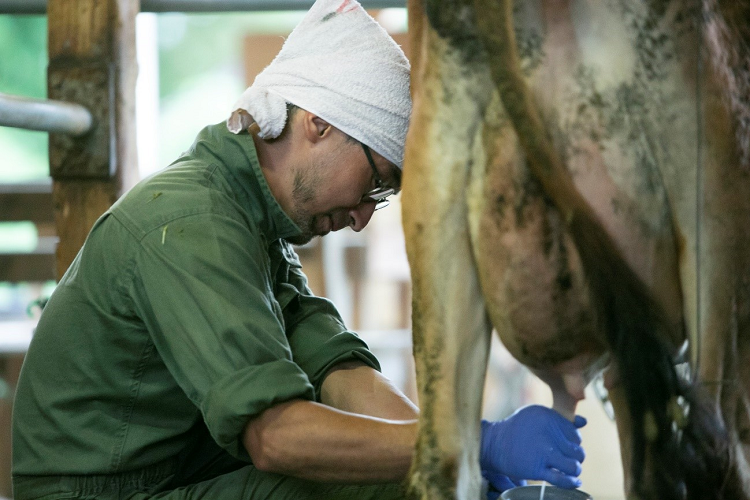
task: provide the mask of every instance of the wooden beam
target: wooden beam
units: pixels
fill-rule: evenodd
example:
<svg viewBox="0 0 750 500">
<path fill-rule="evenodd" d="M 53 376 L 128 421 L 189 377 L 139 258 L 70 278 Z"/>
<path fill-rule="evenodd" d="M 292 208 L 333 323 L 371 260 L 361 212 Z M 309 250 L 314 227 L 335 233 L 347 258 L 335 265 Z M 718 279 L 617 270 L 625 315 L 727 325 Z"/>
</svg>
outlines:
<svg viewBox="0 0 750 500">
<path fill-rule="evenodd" d="M 29 183 L 27 184 L 0 184 L 0 222 L 27 221 L 38 223 L 46 223 L 54 220 L 51 190 L 51 184 Z"/>
<path fill-rule="evenodd" d="M 76 138 L 59 134 L 50 134 L 50 171 L 53 178 L 53 195 L 56 227 L 60 239 L 57 251 L 57 277 L 62 276 L 79 250 L 95 221 L 117 198 L 121 192 L 137 180 L 137 167 L 134 112 L 136 68 L 135 49 L 135 18 L 138 12 L 139 0 L 49 0 L 48 5 L 48 98 L 78 103 L 88 108 L 96 120 L 91 133 Z"/>
<path fill-rule="evenodd" d="M 56 261 L 54 254 L 40 253 L 28 253 L 18 254 L 14 253 L 12 254 L 0 254 L 0 282 L 41 282 L 56 279 L 55 267 Z"/>
</svg>

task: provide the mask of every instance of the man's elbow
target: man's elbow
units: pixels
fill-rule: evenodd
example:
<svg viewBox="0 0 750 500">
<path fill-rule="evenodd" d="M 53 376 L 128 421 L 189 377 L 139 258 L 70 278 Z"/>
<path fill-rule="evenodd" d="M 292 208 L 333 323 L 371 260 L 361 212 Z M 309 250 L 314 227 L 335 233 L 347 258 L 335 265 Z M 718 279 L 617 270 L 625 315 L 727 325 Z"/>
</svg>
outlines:
<svg viewBox="0 0 750 500">
<path fill-rule="evenodd" d="M 289 435 L 289 426 L 285 424 L 289 410 L 300 404 L 295 401 L 290 401 L 269 408 L 249 421 L 245 428 L 243 436 L 243 443 L 255 467 L 261 471 L 268 472 L 286 474 L 293 472 L 294 467 L 293 458 L 290 447 L 295 439 Z"/>
<path fill-rule="evenodd" d="M 255 468 L 261 471 L 268 472 L 282 472 L 281 460 L 279 455 L 279 448 L 275 443 L 274 433 L 270 430 L 266 430 L 260 425 L 252 425 L 257 422 L 251 421 L 247 426 L 245 430 L 243 442 Z"/>
</svg>

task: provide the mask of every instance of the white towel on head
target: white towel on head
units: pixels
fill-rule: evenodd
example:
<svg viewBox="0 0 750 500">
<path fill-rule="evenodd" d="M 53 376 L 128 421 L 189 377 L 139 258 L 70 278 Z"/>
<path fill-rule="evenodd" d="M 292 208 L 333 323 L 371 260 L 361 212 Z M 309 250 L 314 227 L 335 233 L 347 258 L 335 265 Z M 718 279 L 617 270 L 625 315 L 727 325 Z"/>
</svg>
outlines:
<svg viewBox="0 0 750 500">
<path fill-rule="evenodd" d="M 276 58 L 256 78 L 235 104 L 226 125 L 232 132 L 239 133 L 247 126 L 242 120 L 242 110 L 246 111 L 259 126 L 261 138 L 274 138 L 280 135 L 286 122 L 288 102 L 317 115 L 345 133 L 358 140 L 401 168 L 403 161 L 405 139 L 411 107 L 409 91 L 409 64 L 401 49 L 378 23 L 368 15 L 356 0 L 317 0 L 305 17 L 289 36 Z"/>
</svg>

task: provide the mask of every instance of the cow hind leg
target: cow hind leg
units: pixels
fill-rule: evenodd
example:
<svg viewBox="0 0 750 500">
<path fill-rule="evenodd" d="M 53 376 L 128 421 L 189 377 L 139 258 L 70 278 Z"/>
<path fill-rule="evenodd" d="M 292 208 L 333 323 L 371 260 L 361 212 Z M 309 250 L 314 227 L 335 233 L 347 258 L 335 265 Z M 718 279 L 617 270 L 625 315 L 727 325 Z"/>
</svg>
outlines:
<svg viewBox="0 0 750 500">
<path fill-rule="evenodd" d="M 476 4 L 483 14 L 477 17 L 487 52 L 494 55 L 491 66 L 498 91 L 519 137 L 529 166 L 547 194 L 564 216 L 577 247 L 596 303 L 597 314 L 622 377 L 621 381 L 628 403 L 632 430 L 631 457 L 633 486 L 639 497 L 669 500 L 720 498 L 728 460 L 725 434 L 709 402 L 698 389 L 680 377 L 672 365 L 672 347 L 667 340 L 677 338 L 673 324 L 647 288 L 627 265 L 611 239 L 599 222 L 591 207 L 577 191 L 560 156 L 552 146 L 534 98 L 524 80 L 518 58 L 512 21 L 512 0 L 501 2 L 477 0 Z"/>
</svg>

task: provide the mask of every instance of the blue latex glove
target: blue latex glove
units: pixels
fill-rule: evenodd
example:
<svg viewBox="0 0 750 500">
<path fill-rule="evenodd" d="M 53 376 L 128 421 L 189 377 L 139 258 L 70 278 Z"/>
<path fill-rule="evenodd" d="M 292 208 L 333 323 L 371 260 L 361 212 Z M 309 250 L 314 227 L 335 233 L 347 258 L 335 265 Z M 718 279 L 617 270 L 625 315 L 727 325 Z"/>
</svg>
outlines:
<svg viewBox="0 0 750 500">
<path fill-rule="evenodd" d="M 532 405 L 520 409 L 506 419 L 498 422 L 481 421 L 481 447 L 480 464 L 485 476 L 494 488 L 499 490 L 505 485 L 498 476 L 506 476 L 513 480 L 529 479 L 546 481 L 556 486 L 564 488 L 577 488 L 582 484 L 577 477 L 581 472 L 581 463 L 585 458 L 578 429 L 586 424 L 584 417 L 576 416 L 574 422 L 570 422 L 554 410 L 538 405 Z"/>
<path fill-rule="evenodd" d="M 502 492 L 512 488 L 526 485 L 526 480 L 512 480 L 507 476 L 482 470 L 482 475 L 489 483 L 489 489 L 487 493 L 487 500 L 497 500 Z"/>
</svg>

